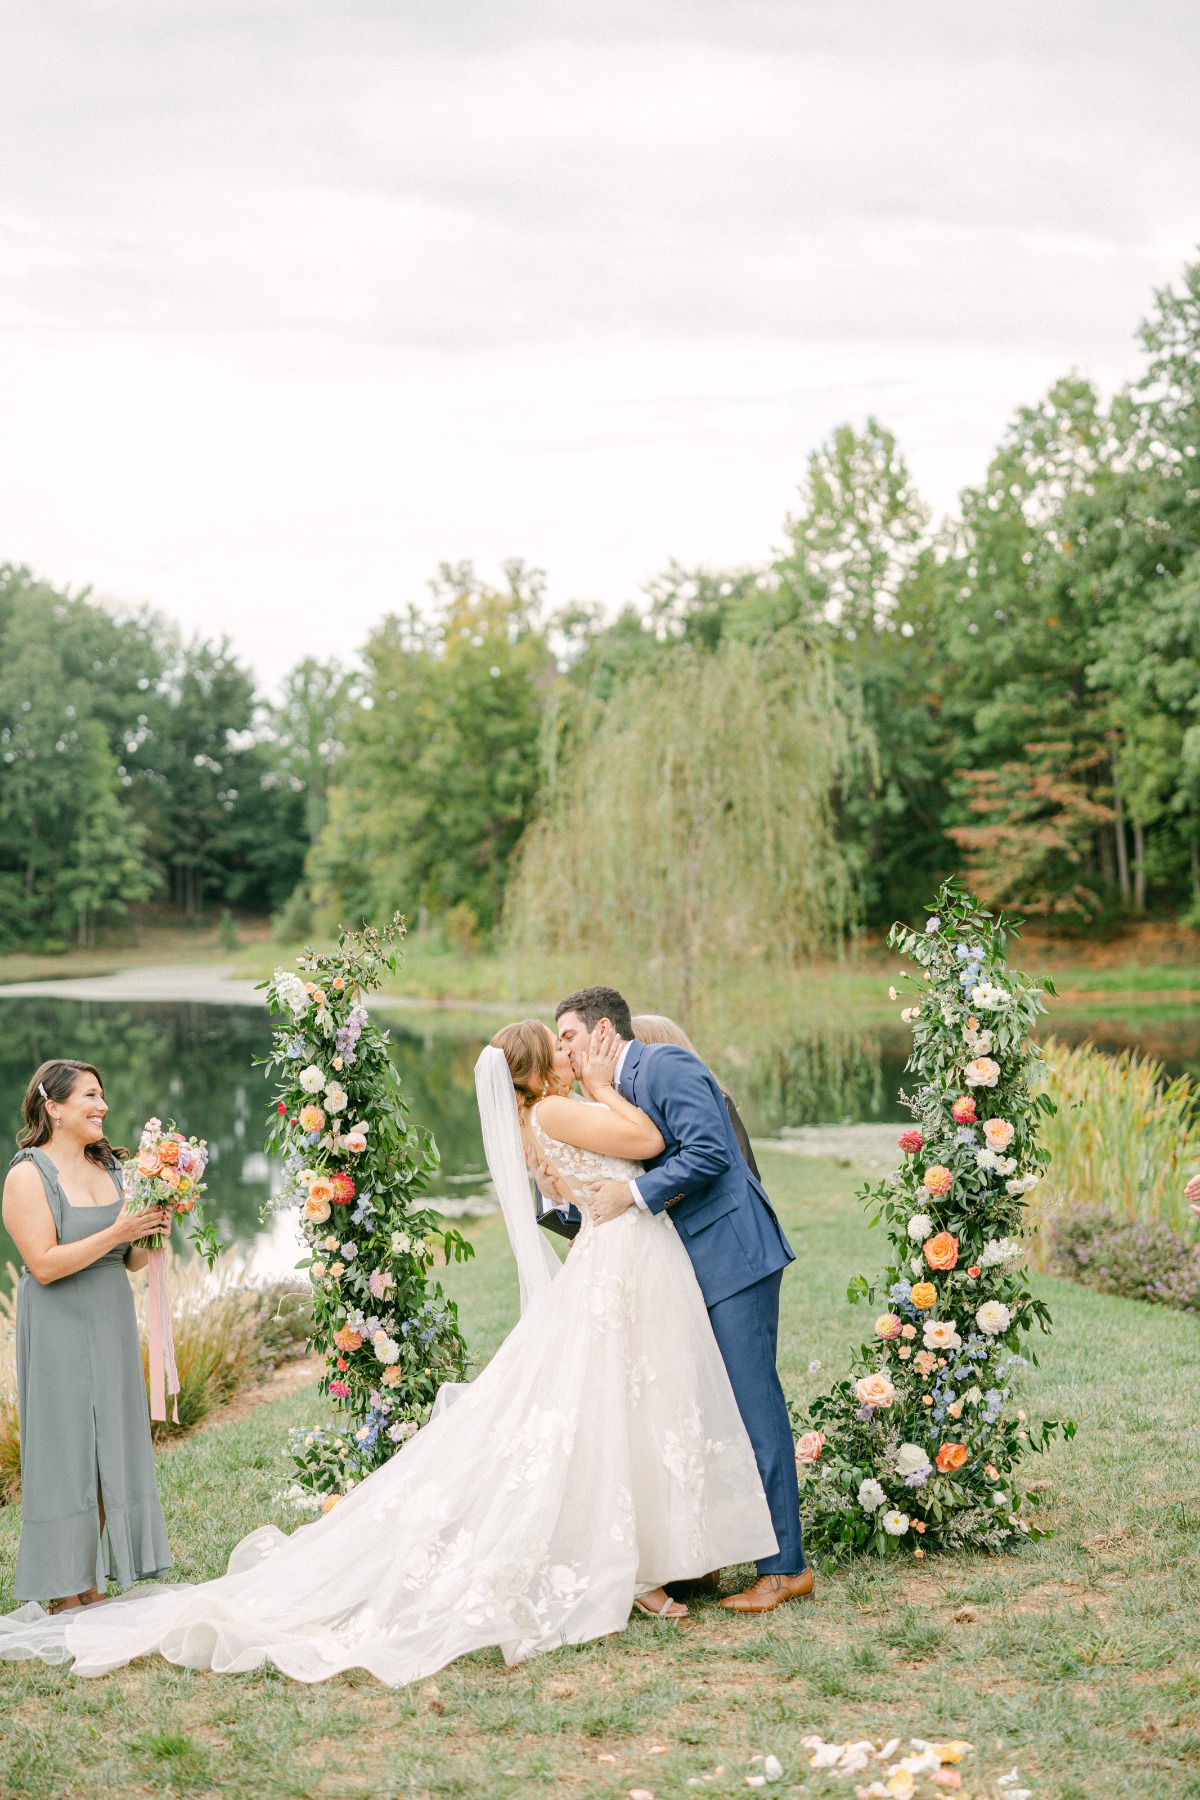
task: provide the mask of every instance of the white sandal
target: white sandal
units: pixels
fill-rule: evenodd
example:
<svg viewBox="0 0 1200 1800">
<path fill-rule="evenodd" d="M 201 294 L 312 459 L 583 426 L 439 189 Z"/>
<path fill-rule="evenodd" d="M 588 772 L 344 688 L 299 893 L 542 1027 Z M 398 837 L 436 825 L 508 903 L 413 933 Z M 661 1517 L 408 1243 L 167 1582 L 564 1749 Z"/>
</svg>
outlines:
<svg viewBox="0 0 1200 1800">
<path fill-rule="evenodd" d="M 664 1590 L 665 1597 L 661 1607 L 653 1606 L 648 1603 L 648 1598 L 644 1596 L 635 1596 L 633 1604 L 634 1608 L 646 1616 L 653 1618 L 682 1618 L 688 1615 L 688 1608 L 681 1602 L 675 1601 L 671 1595 Z M 671 1606 L 679 1606 L 679 1611 L 675 1613 L 670 1612 Z"/>
</svg>

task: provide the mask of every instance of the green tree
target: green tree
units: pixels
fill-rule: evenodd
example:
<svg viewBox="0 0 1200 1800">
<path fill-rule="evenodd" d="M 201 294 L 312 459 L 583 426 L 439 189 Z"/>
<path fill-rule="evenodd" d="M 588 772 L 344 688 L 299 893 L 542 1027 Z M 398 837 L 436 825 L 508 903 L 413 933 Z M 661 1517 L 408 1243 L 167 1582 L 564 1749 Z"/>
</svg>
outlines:
<svg viewBox="0 0 1200 1800">
<path fill-rule="evenodd" d="M 457 921 L 491 931 L 499 917 L 511 857 L 530 815 L 538 780 L 541 713 L 558 676 L 540 620 L 541 578 L 518 563 L 510 563 L 503 589 L 483 583 L 468 564 L 444 565 L 434 586 L 435 612 L 387 618 L 367 642 L 362 692 L 348 728 L 338 782 L 329 797 L 329 818 L 309 861 L 315 901 L 331 919 L 350 921 L 425 907 L 440 916 L 458 908 Z"/>
</svg>

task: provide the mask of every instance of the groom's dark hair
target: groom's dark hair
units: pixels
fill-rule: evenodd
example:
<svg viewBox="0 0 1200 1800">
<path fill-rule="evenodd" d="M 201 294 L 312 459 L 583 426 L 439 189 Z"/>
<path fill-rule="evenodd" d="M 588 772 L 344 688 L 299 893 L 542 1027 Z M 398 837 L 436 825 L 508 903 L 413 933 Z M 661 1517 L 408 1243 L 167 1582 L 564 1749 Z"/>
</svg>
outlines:
<svg viewBox="0 0 1200 1800">
<path fill-rule="evenodd" d="M 599 985 L 584 988 L 566 996 L 555 1008 L 556 1021 L 569 1011 L 577 1013 L 589 1030 L 593 1030 L 602 1018 L 608 1018 L 620 1037 L 632 1041 L 634 1034 L 629 1004 L 615 988 Z"/>
</svg>

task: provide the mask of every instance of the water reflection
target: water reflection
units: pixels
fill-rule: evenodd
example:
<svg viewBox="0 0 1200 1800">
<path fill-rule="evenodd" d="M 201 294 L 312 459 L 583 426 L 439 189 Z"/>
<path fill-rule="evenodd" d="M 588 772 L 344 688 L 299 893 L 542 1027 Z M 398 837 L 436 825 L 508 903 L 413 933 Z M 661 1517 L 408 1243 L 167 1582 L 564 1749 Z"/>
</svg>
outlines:
<svg viewBox="0 0 1200 1800">
<path fill-rule="evenodd" d="M 11 1145 L 20 1122 L 20 1102 L 31 1071 L 48 1056 L 66 1055 L 97 1064 L 107 1084 L 112 1141 L 131 1145 L 148 1115 L 170 1118 L 185 1132 L 206 1136 L 211 1144 L 210 1209 L 228 1241 L 248 1250 L 272 1233 L 261 1223 L 273 1173 L 262 1147 L 268 1094 L 263 1071 L 253 1064 L 271 1045 L 266 1015 L 251 1007 L 54 1000 L 7 999 L 0 1010 L 0 1136 Z M 901 1122 L 909 1117 L 899 1100 L 908 1045 L 908 1031 L 847 1028 L 802 1031 L 717 1066 L 756 1136 L 772 1135 L 785 1125 L 860 1121 Z M 433 1132 L 443 1159 L 430 1191 L 446 1200 L 449 1213 L 487 1186 L 475 1101 L 472 1065 L 495 1025 L 487 1020 L 391 1011 L 382 1013 L 415 1123 Z M 1070 1044 L 1086 1039 L 1112 1053 L 1133 1045 L 1164 1062 L 1169 1073 L 1200 1073 L 1200 1024 L 1194 1009 L 1131 1010 L 1124 1014 L 1056 1016 L 1052 1030 Z M 292 1238 L 279 1220 L 272 1236 L 274 1267 L 290 1267 Z M 0 1231 L 0 1269 L 16 1252 Z"/>
</svg>

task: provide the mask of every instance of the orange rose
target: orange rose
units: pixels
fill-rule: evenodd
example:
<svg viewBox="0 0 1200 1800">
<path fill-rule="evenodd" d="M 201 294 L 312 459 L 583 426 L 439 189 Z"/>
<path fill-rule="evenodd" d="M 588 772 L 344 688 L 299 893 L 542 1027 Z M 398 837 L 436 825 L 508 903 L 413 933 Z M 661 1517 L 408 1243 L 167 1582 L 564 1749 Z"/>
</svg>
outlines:
<svg viewBox="0 0 1200 1800">
<path fill-rule="evenodd" d="M 174 1190 L 179 1187 L 181 1178 L 177 1170 L 172 1167 L 165 1167 L 160 1171 L 159 1180 L 169 1189 Z"/>
<path fill-rule="evenodd" d="M 944 1230 L 928 1240 L 924 1246 L 924 1258 L 932 1270 L 945 1271 L 953 1269 L 958 1262 L 959 1240 Z"/>
<path fill-rule="evenodd" d="M 176 1201 L 174 1210 L 178 1214 L 184 1214 L 188 1213 L 194 1209 L 196 1202 L 194 1196 L 189 1195 Z"/>
<path fill-rule="evenodd" d="M 935 1163 L 929 1166 L 924 1175 L 923 1184 L 932 1197 L 943 1197 L 950 1189 L 953 1178 L 950 1170 L 946 1166 Z"/>
<path fill-rule="evenodd" d="M 962 1468 L 968 1459 L 968 1449 L 960 1443 L 942 1443 L 936 1457 L 936 1465 L 941 1472 L 951 1472 Z"/>
<path fill-rule="evenodd" d="M 157 1150 L 150 1149 L 140 1151 L 136 1159 L 136 1165 L 139 1173 L 150 1178 L 159 1175 L 163 1165 Z"/>
<path fill-rule="evenodd" d="M 162 1164 L 172 1166 L 178 1162 L 180 1151 L 180 1146 L 178 1142 L 170 1138 L 165 1138 L 158 1144 L 158 1153 Z"/>
<path fill-rule="evenodd" d="M 934 1284 L 922 1281 L 914 1284 L 910 1293 L 911 1304 L 919 1310 L 929 1310 L 935 1305 L 937 1296 Z"/>
</svg>

